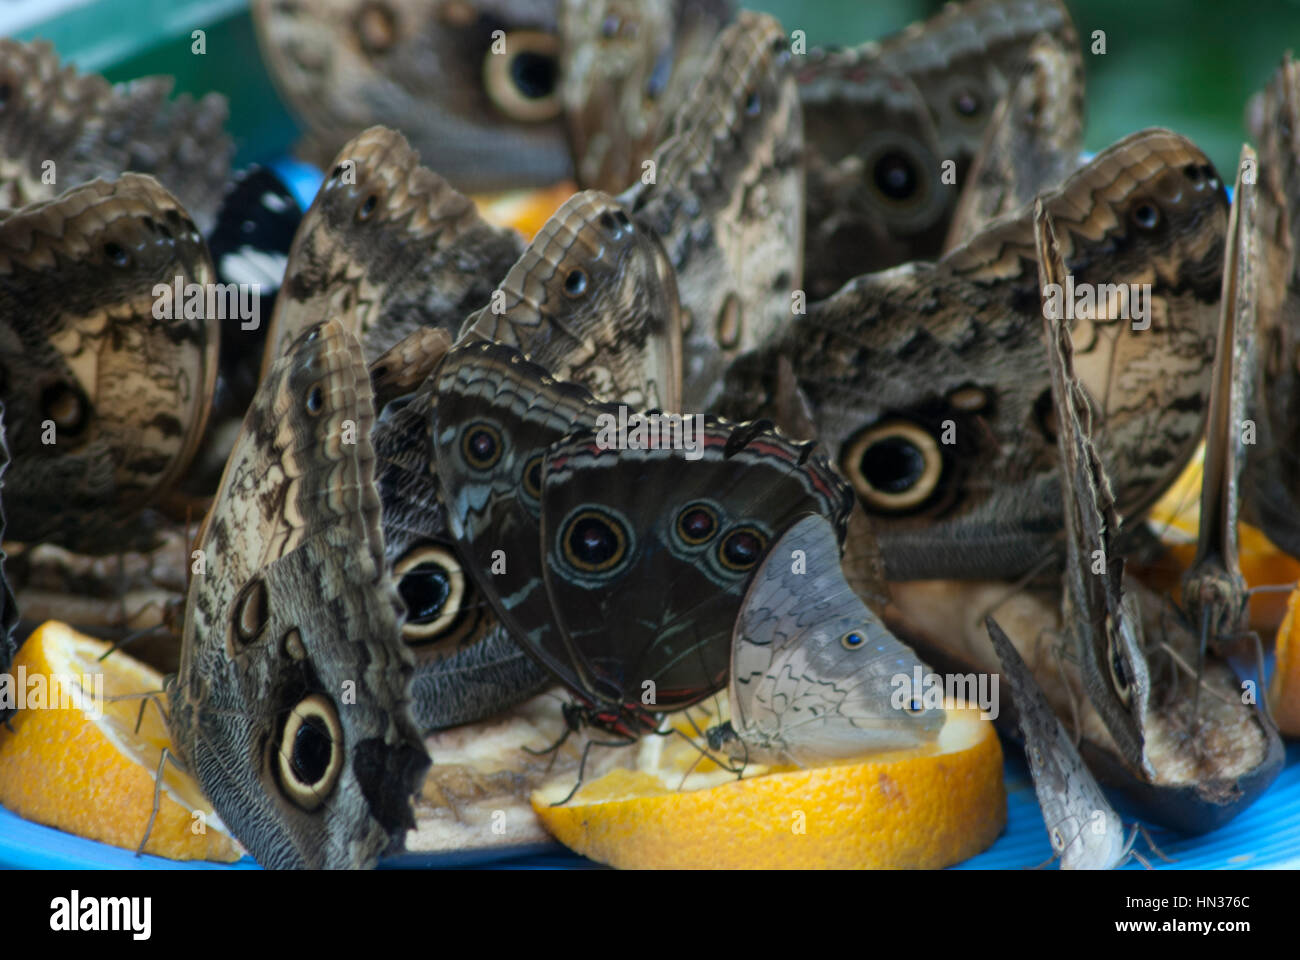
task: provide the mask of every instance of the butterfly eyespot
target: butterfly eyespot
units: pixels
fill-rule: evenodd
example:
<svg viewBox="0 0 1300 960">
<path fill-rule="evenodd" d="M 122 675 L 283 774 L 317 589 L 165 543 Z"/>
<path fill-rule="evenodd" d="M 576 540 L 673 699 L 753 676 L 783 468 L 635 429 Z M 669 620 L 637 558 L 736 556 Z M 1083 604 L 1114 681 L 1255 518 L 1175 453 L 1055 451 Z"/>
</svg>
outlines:
<svg viewBox="0 0 1300 960">
<path fill-rule="evenodd" d="M 732 292 L 728 294 L 718 314 L 715 325 L 717 343 L 725 349 L 734 349 L 740 342 L 744 325 L 743 311 L 740 300 L 736 293 Z"/>
<path fill-rule="evenodd" d="M 307 653 L 300 632 L 297 627 L 293 627 L 282 637 L 281 646 L 286 656 L 295 661 L 302 661 L 306 659 Z"/>
<path fill-rule="evenodd" d="M 398 27 L 393 13 L 386 5 L 376 2 L 369 2 L 364 5 L 356 16 L 354 26 L 362 49 L 369 55 L 374 56 L 384 53 L 395 44 L 398 34 Z"/>
<path fill-rule="evenodd" d="M 462 453 L 467 464 L 474 470 L 487 470 L 496 465 L 502 454 L 503 445 L 499 431 L 495 427 L 480 422 L 472 424 L 465 429 L 462 440 Z"/>
<path fill-rule="evenodd" d="M 933 436 L 926 430 L 910 421 L 893 420 L 868 428 L 845 445 L 841 465 L 865 506 L 873 510 L 890 513 L 903 512 L 920 506 L 934 494 L 939 485 L 944 470 L 943 457 Z"/>
<path fill-rule="evenodd" d="M 575 298 L 582 295 L 586 291 L 588 283 L 586 272 L 576 269 L 570 271 L 566 276 L 564 280 L 564 291 L 567 296 Z"/>
<path fill-rule="evenodd" d="M 966 118 L 974 117 L 981 113 L 983 104 L 982 99 L 976 92 L 968 89 L 963 89 L 955 92 L 952 98 L 952 107 L 957 114 Z"/>
<path fill-rule="evenodd" d="M 259 577 L 243 585 L 232 606 L 233 618 L 233 636 L 239 647 L 247 646 L 259 639 L 269 620 L 269 600 L 265 580 Z"/>
<path fill-rule="evenodd" d="M 858 649 L 864 646 L 866 642 L 866 638 L 860 633 L 856 631 L 852 631 L 841 636 L 841 643 L 844 648 L 850 650 Z"/>
<path fill-rule="evenodd" d="M 746 97 L 744 109 L 747 116 L 751 117 L 755 117 L 759 115 L 761 111 L 761 97 L 757 91 L 750 91 Z"/>
<path fill-rule="evenodd" d="M 718 547 L 718 559 L 725 569 L 736 571 L 745 571 L 751 569 L 761 560 L 767 545 L 767 539 L 761 532 L 752 527 L 742 527 L 727 534 Z"/>
<path fill-rule="evenodd" d="M 1065 836 L 1059 828 L 1053 828 L 1050 834 L 1051 843 L 1054 849 L 1058 852 L 1064 851 L 1066 844 Z"/>
<path fill-rule="evenodd" d="M 560 68 L 558 59 L 559 43 L 555 35 L 534 31 L 512 31 L 504 37 L 505 53 L 496 54 L 490 50 L 485 54 L 483 64 L 483 82 L 487 95 L 497 109 L 508 118 L 519 122 L 536 123 L 552 120 L 560 114 L 562 107 L 559 89 Z"/>
<path fill-rule="evenodd" d="M 1134 204 L 1130 210 L 1130 219 L 1137 228 L 1145 232 L 1152 232 L 1161 226 L 1162 216 L 1160 209 L 1156 204 L 1148 200 L 1143 200 Z"/>
<path fill-rule="evenodd" d="M 905 712 L 913 716 L 918 716 L 926 713 L 926 708 L 922 699 L 918 696 L 913 696 L 904 706 Z"/>
<path fill-rule="evenodd" d="M 357 220 L 363 222 L 368 220 L 373 214 L 378 204 L 378 196 L 372 193 L 368 195 L 361 205 L 358 207 L 356 216 Z"/>
<path fill-rule="evenodd" d="M 615 569 L 627 555 L 628 536 L 622 523 L 604 511 L 590 508 L 578 511 L 562 528 L 561 543 L 563 556 L 577 570 L 588 573 L 602 573 Z"/>
<path fill-rule="evenodd" d="M 127 251 L 119 245 L 113 242 L 109 242 L 104 245 L 103 250 L 105 256 L 113 265 L 124 268 L 130 265 L 131 259 Z"/>
<path fill-rule="evenodd" d="M 441 638 L 456 624 L 465 605 L 466 579 L 462 568 L 453 553 L 445 548 L 425 545 L 414 548 L 393 565 L 393 576 L 400 596 L 406 607 L 406 618 L 402 628 L 402 639 L 409 644 Z"/>
<path fill-rule="evenodd" d="M 343 766 L 344 750 L 342 730 L 333 704 L 321 694 L 313 694 L 298 702 L 289 713 L 281 733 L 278 746 L 278 764 L 279 782 L 290 800 L 301 809 L 309 812 L 319 808 L 328 798 L 338 781 Z"/>
<path fill-rule="evenodd" d="M 41 410 L 44 418 L 55 422 L 56 430 L 72 436 L 80 434 L 87 425 L 89 409 L 86 399 L 80 388 L 64 383 L 55 383 L 45 388 L 41 395 Z"/>
<path fill-rule="evenodd" d="M 534 500 L 539 500 L 541 495 L 543 455 L 537 455 L 528 461 L 522 472 L 522 487 L 525 493 Z"/>
<path fill-rule="evenodd" d="M 324 393 L 321 386 L 317 384 L 308 391 L 305 403 L 305 407 L 308 413 L 314 416 L 318 414 L 322 411 L 324 404 Z"/>
<path fill-rule="evenodd" d="M 872 180 L 880 195 L 893 202 L 903 202 L 911 200 L 919 190 L 921 179 L 911 158 L 898 150 L 891 150 L 882 154 L 876 161 L 872 168 Z"/>
<path fill-rule="evenodd" d="M 952 391 L 948 395 L 946 399 L 950 407 L 959 411 L 973 413 L 983 411 L 989 404 L 990 399 L 988 392 L 980 387 L 972 386 L 965 386 Z"/>
<path fill-rule="evenodd" d="M 601 33 L 604 38 L 611 39 L 617 35 L 621 27 L 621 22 L 620 18 L 612 14 L 608 14 L 603 20 L 601 26 Z"/>
<path fill-rule="evenodd" d="M 1131 698 L 1131 687 L 1126 664 L 1118 643 L 1116 641 L 1110 628 L 1111 624 L 1108 617 L 1107 628 L 1107 660 L 1109 672 L 1113 688 L 1121 701 L 1125 706 L 1129 705 Z"/>
<path fill-rule="evenodd" d="M 698 546 L 707 542 L 714 536 L 718 528 L 718 518 L 716 510 L 710 505 L 702 503 L 692 503 L 679 512 L 676 523 L 677 536 L 689 546 Z"/>
</svg>

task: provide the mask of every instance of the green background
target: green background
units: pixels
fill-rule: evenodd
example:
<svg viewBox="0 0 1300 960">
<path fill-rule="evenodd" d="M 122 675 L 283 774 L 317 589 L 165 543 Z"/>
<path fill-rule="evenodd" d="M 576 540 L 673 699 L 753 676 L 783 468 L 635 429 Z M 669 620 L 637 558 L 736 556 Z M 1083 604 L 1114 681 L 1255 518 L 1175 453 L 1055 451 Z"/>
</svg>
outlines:
<svg viewBox="0 0 1300 960">
<path fill-rule="evenodd" d="M 1094 151 L 1133 131 L 1152 124 L 1170 127 L 1193 138 L 1223 170 L 1232 167 L 1245 132 L 1242 119 L 1247 98 L 1263 86 L 1287 49 L 1300 44 L 1300 4 L 1291 0 L 1248 0 L 1240 3 L 1164 0 L 1066 0 L 1082 39 L 1099 29 L 1106 32 L 1107 54 L 1097 57 L 1084 50 L 1088 89 L 1087 147 Z M 230 97 L 233 131 L 240 148 L 238 163 L 271 157 L 290 146 L 294 129 L 261 64 L 244 0 L 101 0 L 54 15 L 43 24 L 18 31 L 21 38 L 44 36 L 82 68 L 104 72 L 114 81 L 155 73 L 177 74 L 179 89 L 200 93 L 215 89 Z M 880 37 L 937 11 L 942 4 L 928 0 L 763 0 L 749 4 L 777 15 L 788 29 L 805 29 L 811 44 L 850 44 Z M 207 54 L 201 58 L 190 53 L 190 31 L 198 26 L 207 30 Z"/>
</svg>

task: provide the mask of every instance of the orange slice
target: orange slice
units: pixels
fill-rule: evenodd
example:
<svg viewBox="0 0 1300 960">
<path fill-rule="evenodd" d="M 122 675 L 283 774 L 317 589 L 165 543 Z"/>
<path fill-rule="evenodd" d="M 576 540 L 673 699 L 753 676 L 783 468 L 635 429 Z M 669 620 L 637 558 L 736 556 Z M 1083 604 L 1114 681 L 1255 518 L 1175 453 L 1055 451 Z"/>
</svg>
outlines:
<svg viewBox="0 0 1300 960">
<path fill-rule="evenodd" d="M 571 182 L 565 181 L 535 190 L 513 190 L 500 193 L 478 195 L 473 198 L 482 217 L 493 225 L 516 229 L 530 241 L 554 212 L 576 191 L 576 185 Z"/>
<path fill-rule="evenodd" d="M 752 768 L 754 774 L 739 780 L 707 760 L 686 772 L 699 754 L 680 738 L 648 737 L 636 770 L 617 769 L 582 787 L 566 804 L 551 806 L 567 794 L 573 782 L 550 783 L 532 794 L 533 809 L 549 832 L 571 849 L 600 862 L 624 868 L 939 868 L 964 860 L 992 844 L 1006 823 L 1002 752 L 992 723 L 973 710 L 951 708 L 936 744 L 920 750 L 897 752 L 818 769 Z"/>
<path fill-rule="evenodd" d="M 79 634 L 63 623 L 49 620 L 29 637 L 9 670 L 9 689 L 16 699 L 22 687 L 21 710 L 11 719 L 12 732 L 0 728 L 0 804 L 25 818 L 115 846 L 135 849 L 144 835 L 152 807 L 161 750 L 170 743 L 166 727 L 155 705 L 147 705 L 138 733 L 135 729 L 141 700 L 111 701 L 115 695 L 161 690 L 162 675 L 119 652 L 99 661 L 110 645 Z M 196 782 L 169 762 L 165 769 L 158 811 L 145 852 L 175 859 L 237 860 L 241 852 L 212 810 Z"/>
</svg>

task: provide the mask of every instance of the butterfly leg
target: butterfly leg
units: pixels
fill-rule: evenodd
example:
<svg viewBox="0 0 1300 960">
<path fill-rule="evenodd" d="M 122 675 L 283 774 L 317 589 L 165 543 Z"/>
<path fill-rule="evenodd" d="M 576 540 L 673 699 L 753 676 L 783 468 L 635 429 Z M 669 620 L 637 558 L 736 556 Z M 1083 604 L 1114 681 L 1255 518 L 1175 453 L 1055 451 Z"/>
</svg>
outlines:
<svg viewBox="0 0 1300 960">
<path fill-rule="evenodd" d="M 583 782 L 585 774 L 585 766 L 592 746 L 617 747 L 627 747 L 637 742 L 636 737 L 629 737 L 624 740 L 612 741 L 589 740 L 584 746 L 579 765 L 578 775 L 574 786 L 563 799 L 551 804 L 552 807 L 565 805 L 577 793 Z"/>
<path fill-rule="evenodd" d="M 135 852 L 137 857 L 142 855 L 153 828 L 160 805 L 160 798 L 165 767 L 171 753 L 169 747 L 163 747 L 155 777 L 155 785 L 151 810 L 144 834 Z M 142 702 L 141 717 L 144 705 Z"/>
</svg>

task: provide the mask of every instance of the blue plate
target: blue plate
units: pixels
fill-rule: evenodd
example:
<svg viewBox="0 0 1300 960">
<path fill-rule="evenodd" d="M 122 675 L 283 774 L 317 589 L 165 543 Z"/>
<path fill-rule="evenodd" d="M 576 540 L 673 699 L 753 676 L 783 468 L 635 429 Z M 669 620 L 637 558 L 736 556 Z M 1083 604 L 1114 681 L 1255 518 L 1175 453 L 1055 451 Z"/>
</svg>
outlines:
<svg viewBox="0 0 1300 960">
<path fill-rule="evenodd" d="M 1172 863 L 1167 863 L 1147 849 L 1145 840 L 1139 837 L 1136 848 L 1156 869 L 1300 869 L 1300 743 L 1288 744 L 1286 766 L 1275 782 L 1258 801 L 1221 829 L 1199 837 L 1187 837 L 1150 827 L 1151 838 Z M 95 842 L 23 820 L 0 807 L 0 867 L 47 869 L 258 869 L 249 857 L 232 865 L 201 862 L 178 862 L 147 855 L 136 857 L 133 852 Z M 1008 793 L 1008 822 L 1005 831 L 990 849 L 958 865 L 957 869 L 1016 869 L 1032 867 L 1047 861 L 1052 853 L 1026 767 L 1016 747 L 1009 747 L 1005 773 Z M 591 868 L 597 865 L 556 845 L 532 845 L 502 851 L 448 854 L 405 854 L 387 861 L 382 865 L 397 868 L 477 867 L 538 869 L 559 868 Z M 1126 869 L 1143 869 L 1133 860 Z"/>
</svg>

